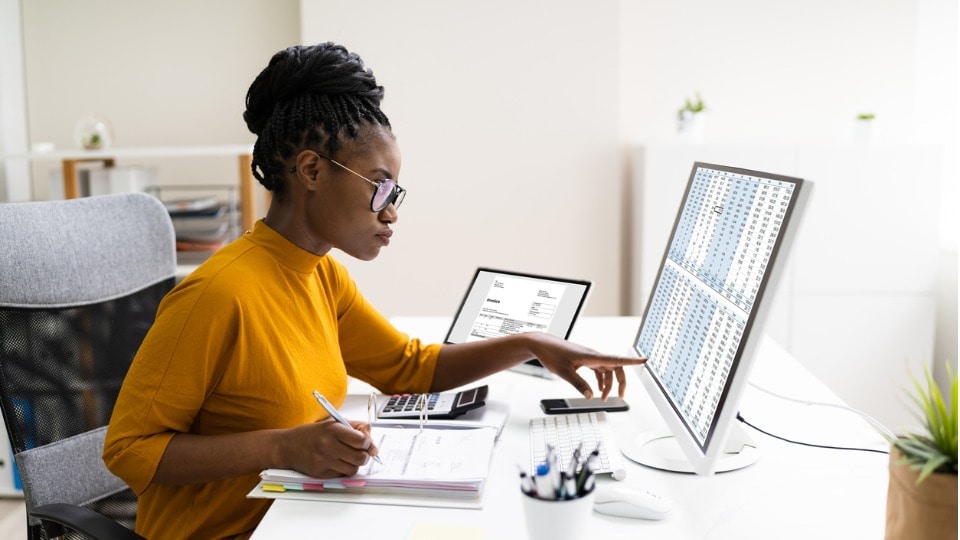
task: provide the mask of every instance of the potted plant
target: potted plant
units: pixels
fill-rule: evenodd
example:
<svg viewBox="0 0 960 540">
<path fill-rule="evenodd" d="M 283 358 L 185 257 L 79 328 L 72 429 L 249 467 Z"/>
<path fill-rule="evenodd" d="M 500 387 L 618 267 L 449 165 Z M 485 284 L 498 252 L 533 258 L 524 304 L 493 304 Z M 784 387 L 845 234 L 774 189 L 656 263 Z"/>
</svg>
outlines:
<svg viewBox="0 0 960 540">
<path fill-rule="evenodd" d="M 74 134 L 76 142 L 83 148 L 89 150 L 99 150 L 108 148 L 113 142 L 114 135 L 112 126 L 106 118 L 98 114 L 92 113 L 80 119 L 74 127 Z"/>
<path fill-rule="evenodd" d="M 695 99 L 686 99 L 683 105 L 678 112 L 678 133 L 684 138 L 691 141 L 698 142 L 702 140 L 705 127 L 705 121 L 706 107 L 699 93 L 697 93 Z"/>
<path fill-rule="evenodd" d="M 862 112 L 857 115 L 856 118 L 854 137 L 857 142 L 864 143 L 870 143 L 873 137 L 873 124 L 876 117 L 874 113 L 868 112 Z"/>
<path fill-rule="evenodd" d="M 950 402 L 945 402 L 938 386 L 928 370 L 924 368 L 925 387 L 911 375 L 914 391 L 910 395 L 924 428 L 916 433 L 910 433 L 891 439 L 886 517 L 886 539 L 957 539 L 957 458 L 958 436 L 957 401 L 958 386 L 957 377 L 947 366 L 951 389 Z"/>
</svg>

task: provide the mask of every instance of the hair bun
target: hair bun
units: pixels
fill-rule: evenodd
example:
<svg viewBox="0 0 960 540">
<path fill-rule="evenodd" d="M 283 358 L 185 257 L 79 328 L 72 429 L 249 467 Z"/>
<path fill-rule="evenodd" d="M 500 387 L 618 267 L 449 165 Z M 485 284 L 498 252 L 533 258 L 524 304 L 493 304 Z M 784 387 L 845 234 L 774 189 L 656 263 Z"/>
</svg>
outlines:
<svg viewBox="0 0 960 540">
<path fill-rule="evenodd" d="M 257 77 L 251 85 L 246 96 L 246 108 L 243 117 L 249 130 L 259 136 L 278 104 L 291 100 L 302 94 L 329 95 L 347 94 L 365 97 L 379 104 L 384 94 L 383 86 L 378 86 L 371 70 L 366 68 L 361 58 L 341 45 L 329 42 L 323 44 L 293 46 L 277 53 L 272 57 L 268 65 Z"/>
</svg>

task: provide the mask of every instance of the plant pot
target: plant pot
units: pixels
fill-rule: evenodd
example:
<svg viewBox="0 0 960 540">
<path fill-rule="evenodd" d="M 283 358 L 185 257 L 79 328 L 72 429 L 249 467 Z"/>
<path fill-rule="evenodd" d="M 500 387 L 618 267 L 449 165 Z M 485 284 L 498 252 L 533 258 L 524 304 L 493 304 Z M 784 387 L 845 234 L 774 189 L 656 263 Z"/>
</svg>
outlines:
<svg viewBox="0 0 960 540">
<path fill-rule="evenodd" d="M 890 452 L 888 489 L 886 515 L 886 540 L 908 539 L 913 540 L 933 539 L 940 540 L 957 539 L 957 521 L 958 479 L 956 475 L 941 473 L 932 474 L 918 484 L 917 479 L 920 472 L 900 463 L 902 455 L 897 449 L 892 447 Z"/>
<path fill-rule="evenodd" d="M 687 142 L 695 143 L 699 143 L 703 141 L 706 127 L 706 112 L 699 112 L 683 111 L 679 114 L 677 128 L 680 139 Z"/>
<path fill-rule="evenodd" d="M 114 133 L 111 123 L 104 117 L 100 115 L 91 113 L 80 119 L 74 129 L 74 135 L 76 143 L 81 147 L 87 150 L 100 150 L 110 147 L 114 139 Z"/>
<path fill-rule="evenodd" d="M 866 119 L 855 119 L 854 134 L 854 139 L 856 143 L 866 144 L 872 142 L 873 138 L 873 124 L 874 120 Z"/>
</svg>

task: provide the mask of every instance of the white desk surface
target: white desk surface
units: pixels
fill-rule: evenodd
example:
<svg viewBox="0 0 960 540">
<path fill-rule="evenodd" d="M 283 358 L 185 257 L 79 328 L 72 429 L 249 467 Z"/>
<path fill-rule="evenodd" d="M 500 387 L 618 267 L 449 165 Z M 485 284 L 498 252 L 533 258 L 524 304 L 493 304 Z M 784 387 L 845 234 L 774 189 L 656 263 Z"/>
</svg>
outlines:
<svg viewBox="0 0 960 540">
<path fill-rule="evenodd" d="M 884 530 L 888 456 L 874 453 L 820 449 L 785 443 L 745 427 L 760 449 L 760 461 L 746 469 L 707 477 L 658 471 L 627 461 L 626 484 L 655 492 L 675 502 L 670 516 L 661 522 L 614 517 L 593 513 L 588 530 L 590 538 L 617 539 L 656 538 L 682 539 L 799 538 L 863 539 L 882 538 Z M 408 539 L 415 528 L 456 526 L 462 532 L 490 540 L 509 540 L 527 537 L 516 465 L 529 461 L 528 420 L 541 415 L 539 399 L 577 396 L 567 383 L 506 371 L 486 379 L 494 396 L 507 396 L 512 410 L 495 449 L 481 510 L 440 509 L 308 501 L 276 500 L 252 537 L 258 540 L 304 536 Z M 835 408 L 804 405 L 777 398 L 749 386 L 739 408 L 745 420 L 786 438 L 830 445 L 886 449 L 884 439 L 858 415 Z M 841 404 L 841 400 L 773 342 L 766 340 L 750 378 L 755 385 L 792 397 Z M 580 320 L 570 339 L 608 353 L 627 354 L 637 329 L 639 317 L 587 317 Z M 639 430 L 663 426 L 634 372 L 630 372 L 626 398 L 632 410 L 608 415 L 622 441 Z M 442 341 L 450 320 L 445 318 L 395 318 L 395 326 L 427 341 Z M 608 477 L 597 480 L 600 484 L 617 482 Z"/>
</svg>

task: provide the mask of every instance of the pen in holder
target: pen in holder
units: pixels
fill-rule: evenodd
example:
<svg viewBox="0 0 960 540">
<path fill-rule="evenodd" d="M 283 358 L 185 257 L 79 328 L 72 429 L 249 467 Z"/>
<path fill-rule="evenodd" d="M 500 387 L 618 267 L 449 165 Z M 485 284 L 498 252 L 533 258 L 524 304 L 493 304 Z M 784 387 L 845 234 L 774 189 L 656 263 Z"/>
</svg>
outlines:
<svg viewBox="0 0 960 540">
<path fill-rule="evenodd" d="M 539 465 L 532 476 L 521 469 L 520 475 L 522 500 L 529 538 L 533 540 L 577 540 L 583 537 L 586 530 L 586 524 L 593 509 L 595 480 L 594 476 L 595 460 L 592 459 L 597 452 L 593 451 L 585 462 L 581 453 L 577 451 L 567 470 L 561 470 L 561 464 L 553 448 L 549 448 L 547 461 Z"/>
<path fill-rule="evenodd" d="M 579 540 L 585 537 L 587 530 L 587 524 L 593 511 L 594 497 L 594 490 L 592 484 L 590 490 L 573 498 L 562 498 L 544 499 L 537 496 L 535 492 L 521 491 L 522 502 L 527 526 L 529 540 Z"/>
</svg>

